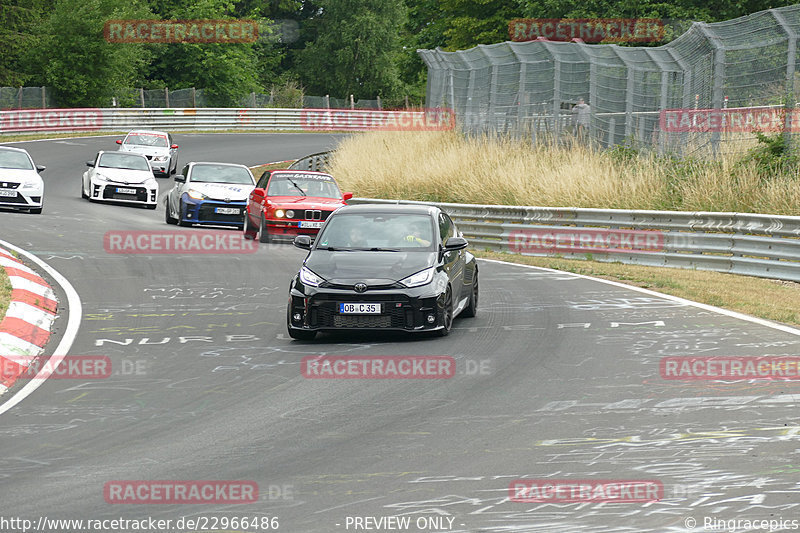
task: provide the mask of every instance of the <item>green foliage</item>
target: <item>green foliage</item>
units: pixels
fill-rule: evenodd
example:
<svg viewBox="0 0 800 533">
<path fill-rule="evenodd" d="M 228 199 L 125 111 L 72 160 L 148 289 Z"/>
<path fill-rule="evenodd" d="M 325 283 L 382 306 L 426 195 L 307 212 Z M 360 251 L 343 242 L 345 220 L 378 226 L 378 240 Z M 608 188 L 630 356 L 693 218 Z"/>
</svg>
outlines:
<svg viewBox="0 0 800 533">
<path fill-rule="evenodd" d="M 37 66 L 37 70 L 31 76 L 32 84 L 53 87 L 58 104 L 70 107 L 109 105 L 113 94 L 119 89 L 130 86 L 144 68 L 150 57 L 144 45 L 110 43 L 105 40 L 103 34 L 104 22 L 110 19 L 147 18 L 152 16 L 148 8 L 137 0 L 120 3 L 114 0 L 57 0 L 51 12 L 35 27 L 31 45 L 23 54 L 26 64 Z"/>
<path fill-rule="evenodd" d="M 320 0 L 320 16 L 313 21 L 316 37 L 299 55 L 296 73 L 311 94 L 329 94 L 339 97 L 347 97 L 352 93 L 356 99 L 393 96 L 401 89 L 397 59 L 400 52 L 399 29 L 406 20 L 406 7 L 402 1 L 392 0 Z"/>
<path fill-rule="evenodd" d="M 303 105 L 304 89 L 297 81 L 289 79 L 281 85 L 273 86 L 270 90 L 273 100 L 272 107 L 287 108 L 301 108 Z"/>
<path fill-rule="evenodd" d="M 45 8 L 47 4 L 46 0 L 0 0 L 0 52 L 0 86 L 9 86 L 18 87 L 26 84 L 31 77 L 26 71 L 25 65 L 21 61 L 23 51 L 30 45 L 35 25 L 42 19 Z"/>
<path fill-rule="evenodd" d="M 764 180 L 777 175 L 786 174 L 796 175 L 800 158 L 797 150 L 787 141 L 791 138 L 780 133 L 770 136 L 759 132 L 755 132 L 759 144 L 750 150 L 741 160 L 739 164 L 754 164 Z"/>
</svg>

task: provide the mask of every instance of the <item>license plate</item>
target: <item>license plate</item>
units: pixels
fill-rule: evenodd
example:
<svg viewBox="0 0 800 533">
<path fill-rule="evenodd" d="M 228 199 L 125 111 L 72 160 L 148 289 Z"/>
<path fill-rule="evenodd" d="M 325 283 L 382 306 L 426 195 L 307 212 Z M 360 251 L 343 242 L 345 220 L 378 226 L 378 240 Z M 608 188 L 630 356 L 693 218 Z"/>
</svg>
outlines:
<svg viewBox="0 0 800 533">
<path fill-rule="evenodd" d="M 340 314 L 381 314 L 381 303 L 339 303 L 339 310 Z"/>
<path fill-rule="evenodd" d="M 136 195 L 137 193 L 136 189 L 127 188 L 123 188 L 117 187 L 115 191 L 119 194 L 125 194 Z"/>
<path fill-rule="evenodd" d="M 215 213 L 220 214 L 229 214 L 238 215 L 240 214 L 240 210 L 239 208 L 235 208 L 217 207 L 219 208 L 215 208 Z"/>
<path fill-rule="evenodd" d="M 16 191 L 12 190 L 0 190 L 0 197 L 16 197 L 17 195 Z"/>
<path fill-rule="evenodd" d="M 313 228 L 318 229 L 322 227 L 323 223 L 322 221 L 300 221 L 299 224 L 299 228 Z"/>
</svg>

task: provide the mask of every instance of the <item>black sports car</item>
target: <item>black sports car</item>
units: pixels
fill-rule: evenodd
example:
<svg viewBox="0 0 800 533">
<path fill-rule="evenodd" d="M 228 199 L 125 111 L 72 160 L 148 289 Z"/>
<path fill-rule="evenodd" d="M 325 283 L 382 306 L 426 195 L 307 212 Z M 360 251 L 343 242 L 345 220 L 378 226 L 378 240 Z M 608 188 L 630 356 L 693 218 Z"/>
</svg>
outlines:
<svg viewBox="0 0 800 533">
<path fill-rule="evenodd" d="M 468 245 L 449 216 L 438 207 L 419 205 L 388 205 L 367 204 L 341 207 L 329 217 L 313 244 L 309 235 L 295 237 L 294 246 L 310 250 L 300 270 L 291 282 L 287 315 L 288 332 L 293 339 L 311 340 L 319 330 L 390 330 L 414 332 L 435 332 L 441 336 L 449 334 L 455 315 L 475 316 L 478 302 L 478 268 L 474 256 L 465 250 Z"/>
</svg>

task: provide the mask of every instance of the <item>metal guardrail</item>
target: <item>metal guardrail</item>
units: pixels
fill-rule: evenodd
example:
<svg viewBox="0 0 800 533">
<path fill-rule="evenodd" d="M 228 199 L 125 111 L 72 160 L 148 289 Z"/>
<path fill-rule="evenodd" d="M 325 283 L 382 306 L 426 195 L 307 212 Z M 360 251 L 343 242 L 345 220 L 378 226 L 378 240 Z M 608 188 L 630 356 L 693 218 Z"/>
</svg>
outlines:
<svg viewBox="0 0 800 533">
<path fill-rule="evenodd" d="M 214 131 L 223 130 L 254 130 L 359 131 L 405 129 L 446 129 L 452 125 L 446 120 L 450 115 L 433 111 L 411 110 L 398 111 L 365 109 L 253 108 L 94 108 L 90 109 L 37 109 L 0 111 L 0 134 L 12 133 L 108 131 L 125 131 L 133 129 L 152 129 L 173 131 L 190 130 Z"/>
<path fill-rule="evenodd" d="M 309 155 L 295 161 L 289 168 L 295 170 L 324 171 L 328 161 L 330 152 L 328 151 Z"/>
<path fill-rule="evenodd" d="M 611 210 L 580 208 L 559 208 L 457 204 L 357 198 L 348 203 L 391 203 L 441 206 L 456 222 L 465 237 L 477 248 L 538 256 L 551 256 L 667 267 L 705 270 L 800 282 L 800 217 L 737 213 L 648 211 L 644 210 Z M 607 245 L 597 247 L 595 238 Z"/>
</svg>

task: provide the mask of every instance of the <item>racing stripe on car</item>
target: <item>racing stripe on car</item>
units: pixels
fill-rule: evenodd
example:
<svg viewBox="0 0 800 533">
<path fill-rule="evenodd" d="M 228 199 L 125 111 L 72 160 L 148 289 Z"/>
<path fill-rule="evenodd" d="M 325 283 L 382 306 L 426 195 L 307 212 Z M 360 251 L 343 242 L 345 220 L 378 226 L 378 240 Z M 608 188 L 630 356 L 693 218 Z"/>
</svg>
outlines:
<svg viewBox="0 0 800 533">
<path fill-rule="evenodd" d="M 4 268 L 9 277 L 11 288 L 11 301 L 5 315 L 0 321 L 0 394 L 4 393 L 27 368 L 25 363 L 42 352 L 50 337 L 57 311 L 57 298 L 48 283 L 31 269 L 5 250 L 0 247 L 0 267 Z"/>
</svg>

